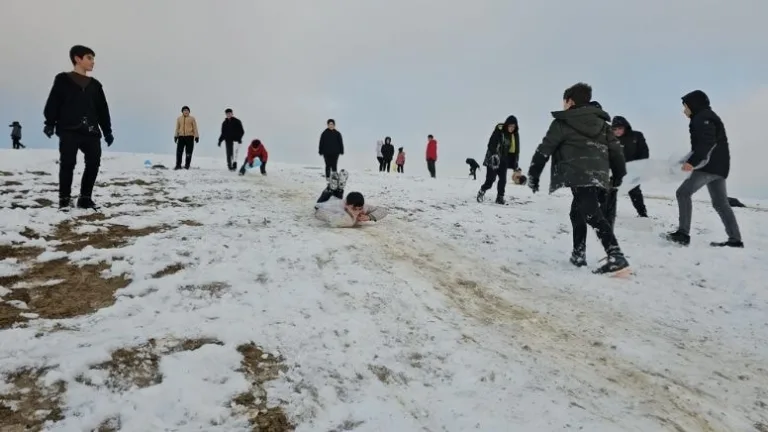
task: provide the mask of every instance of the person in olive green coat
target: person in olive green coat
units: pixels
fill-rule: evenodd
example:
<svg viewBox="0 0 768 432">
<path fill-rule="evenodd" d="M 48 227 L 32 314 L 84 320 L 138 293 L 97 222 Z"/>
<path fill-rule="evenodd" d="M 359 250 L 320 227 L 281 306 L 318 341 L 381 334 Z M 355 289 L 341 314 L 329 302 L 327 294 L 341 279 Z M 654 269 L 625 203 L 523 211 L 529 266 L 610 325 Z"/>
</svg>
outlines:
<svg viewBox="0 0 768 432">
<path fill-rule="evenodd" d="M 593 89 L 585 83 L 578 83 L 565 90 L 563 97 L 564 110 L 552 112 L 553 120 L 542 142 L 535 151 L 528 173 L 528 184 L 534 193 L 538 191 L 540 176 L 548 160 L 552 158 L 550 193 L 562 187 L 570 188 L 573 195 L 571 218 L 573 227 L 574 247 L 570 262 L 578 267 L 586 265 L 586 223 L 594 228 L 607 254 L 607 261 L 595 273 L 614 273 L 628 269 L 629 265 L 621 250 L 610 223 L 605 216 L 601 204 L 606 202 L 606 193 L 610 188 L 619 186 L 627 171 L 621 147 L 607 123 L 611 116 L 595 104 L 590 104 Z"/>
</svg>

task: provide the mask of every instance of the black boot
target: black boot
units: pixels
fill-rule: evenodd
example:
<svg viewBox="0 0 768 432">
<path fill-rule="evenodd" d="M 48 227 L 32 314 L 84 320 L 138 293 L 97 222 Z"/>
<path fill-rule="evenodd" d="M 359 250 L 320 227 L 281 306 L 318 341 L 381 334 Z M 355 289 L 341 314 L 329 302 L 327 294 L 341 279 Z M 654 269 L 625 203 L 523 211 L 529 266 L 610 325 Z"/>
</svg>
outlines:
<svg viewBox="0 0 768 432">
<path fill-rule="evenodd" d="M 63 211 L 67 211 L 70 209 L 71 203 L 71 199 L 70 197 L 66 197 L 64 198 L 60 198 L 59 201 L 59 209 Z"/>
<path fill-rule="evenodd" d="M 715 247 L 724 247 L 743 248 L 744 246 L 743 241 L 729 240 L 728 241 L 722 242 L 712 242 L 711 241 L 710 246 Z"/>
<path fill-rule="evenodd" d="M 92 197 L 81 197 L 83 196 L 79 197 L 76 204 L 78 208 L 83 209 L 89 209 L 98 210 L 99 206 L 96 205 L 91 198 Z"/>
<path fill-rule="evenodd" d="M 577 267 L 583 267 L 587 265 L 587 262 L 585 252 L 583 251 L 573 250 L 570 259 L 570 263 Z"/>
<path fill-rule="evenodd" d="M 690 243 L 690 235 L 678 230 L 673 232 L 667 233 L 665 237 L 668 241 L 679 244 L 687 247 Z"/>
<path fill-rule="evenodd" d="M 505 205 L 506 203 L 506 202 L 503 196 L 498 195 L 496 198 L 495 203 L 501 205 Z"/>
<path fill-rule="evenodd" d="M 623 271 L 624 270 L 628 270 L 629 266 L 628 262 L 624 256 L 620 251 L 616 251 L 609 254 L 605 260 L 605 264 L 604 264 L 597 269 L 592 272 L 598 274 L 611 274 Z"/>
<path fill-rule="evenodd" d="M 485 191 L 481 189 L 480 189 L 477 194 L 476 198 L 477 202 L 483 202 L 484 200 Z"/>
</svg>

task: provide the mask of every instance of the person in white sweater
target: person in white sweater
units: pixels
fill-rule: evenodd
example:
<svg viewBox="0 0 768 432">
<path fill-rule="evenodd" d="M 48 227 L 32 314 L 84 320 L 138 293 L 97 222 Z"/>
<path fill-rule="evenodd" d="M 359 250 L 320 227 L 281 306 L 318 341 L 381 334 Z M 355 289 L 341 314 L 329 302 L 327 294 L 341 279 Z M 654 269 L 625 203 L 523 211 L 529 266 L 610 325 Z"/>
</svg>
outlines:
<svg viewBox="0 0 768 432">
<path fill-rule="evenodd" d="M 332 173 L 331 178 L 315 204 L 315 217 L 332 227 L 341 228 L 349 228 L 358 226 L 363 222 L 375 222 L 384 218 L 389 213 L 383 208 L 366 204 L 363 195 L 359 192 L 350 192 L 344 199 L 344 189 L 348 175 L 344 169 L 337 173 Z"/>
<path fill-rule="evenodd" d="M 376 144 L 377 159 L 379 163 L 379 172 L 383 172 L 385 164 L 384 163 L 384 157 L 382 153 L 382 148 L 384 144 L 384 140 L 378 140 Z"/>
</svg>

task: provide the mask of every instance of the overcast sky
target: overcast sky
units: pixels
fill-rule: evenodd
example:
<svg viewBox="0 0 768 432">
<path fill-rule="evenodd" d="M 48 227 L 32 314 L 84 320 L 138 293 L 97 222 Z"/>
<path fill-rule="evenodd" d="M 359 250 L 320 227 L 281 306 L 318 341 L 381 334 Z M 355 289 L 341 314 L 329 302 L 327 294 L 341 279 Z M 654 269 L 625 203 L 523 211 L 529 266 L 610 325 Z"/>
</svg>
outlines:
<svg viewBox="0 0 768 432">
<path fill-rule="evenodd" d="M 224 109 L 230 106 L 246 126 L 246 138 L 262 138 L 275 161 L 318 164 L 317 141 L 327 118 L 335 118 L 348 148 L 341 165 L 367 164 L 375 167 L 374 141 L 388 135 L 408 152 L 407 171 L 426 172 L 424 161 L 426 134 L 434 134 L 439 142 L 438 172 L 462 170 L 465 157 L 481 158 L 493 125 L 514 113 L 521 123 L 522 163 L 526 167 L 551 118 L 549 111 L 560 109 L 563 89 L 580 80 L 594 85 L 594 96 L 611 115 L 623 115 L 648 137 L 652 157 L 663 158 L 688 152 L 687 121 L 683 116 L 680 95 L 697 88 L 706 91 L 729 129 L 733 160 L 731 191 L 768 196 L 768 170 L 763 169 L 768 144 L 761 123 L 768 107 L 768 3 L 764 0 L 717 1 L 713 0 L 654 0 L 619 2 L 606 0 L 513 2 L 508 0 L 447 1 L 443 0 L 230 0 L 225 2 L 161 0 L 73 0 L 50 2 L 3 0 L 0 54 L 0 118 L 22 121 L 26 142 L 31 147 L 55 147 L 55 141 L 42 138 L 42 109 L 55 73 L 72 68 L 66 55 L 73 44 L 89 45 L 97 53 L 94 74 L 103 84 L 112 110 L 116 151 L 172 153 L 174 124 L 182 105 L 189 105 L 202 133 L 197 154 L 220 155 L 216 144 Z"/>
</svg>

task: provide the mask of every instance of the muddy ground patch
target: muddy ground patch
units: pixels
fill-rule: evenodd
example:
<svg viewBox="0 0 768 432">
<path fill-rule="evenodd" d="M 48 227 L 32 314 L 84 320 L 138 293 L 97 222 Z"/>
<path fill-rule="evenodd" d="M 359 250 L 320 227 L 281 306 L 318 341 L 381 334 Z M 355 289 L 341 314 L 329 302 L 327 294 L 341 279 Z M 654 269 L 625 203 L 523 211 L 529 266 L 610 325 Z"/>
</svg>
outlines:
<svg viewBox="0 0 768 432">
<path fill-rule="evenodd" d="M 284 359 L 273 355 L 264 351 L 252 342 L 238 346 L 237 350 L 243 357 L 239 371 L 244 374 L 251 384 L 250 390 L 236 396 L 232 401 L 233 412 L 246 416 L 254 427 L 253 431 L 284 432 L 295 431 L 295 426 L 290 421 L 281 407 L 267 407 L 267 394 L 264 388 L 264 383 L 278 378 L 280 371 L 285 371 Z"/>
<path fill-rule="evenodd" d="M 46 387 L 42 379 L 49 369 L 36 369 L 24 368 L 5 375 L 3 379 L 8 387 L 6 391 L 0 394 L 0 431 L 7 432 L 33 432 L 41 431 L 46 422 L 54 422 L 63 419 L 61 404 L 61 398 L 67 387 L 63 380 Z"/>
</svg>

